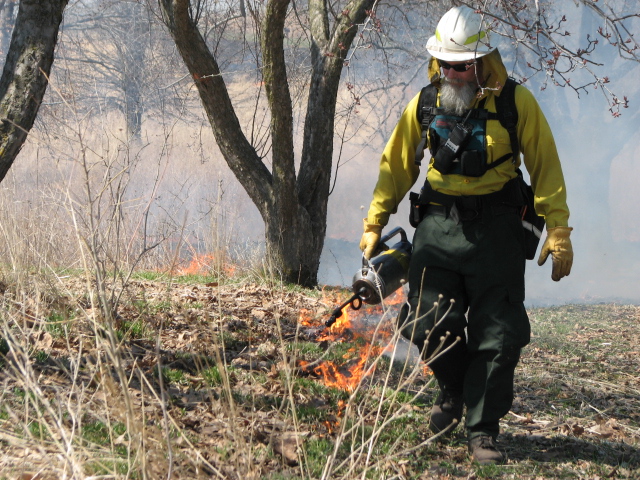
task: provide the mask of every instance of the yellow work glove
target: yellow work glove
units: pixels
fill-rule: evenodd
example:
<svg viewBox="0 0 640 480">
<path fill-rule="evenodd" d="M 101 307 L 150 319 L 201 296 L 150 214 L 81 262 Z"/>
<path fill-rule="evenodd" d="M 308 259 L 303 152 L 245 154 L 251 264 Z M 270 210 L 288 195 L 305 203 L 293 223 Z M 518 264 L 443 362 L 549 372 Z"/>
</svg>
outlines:
<svg viewBox="0 0 640 480">
<path fill-rule="evenodd" d="M 544 264 L 549 254 L 552 254 L 552 272 L 551 276 L 552 280 L 557 281 L 570 274 L 573 261 L 573 251 L 570 238 L 570 234 L 573 229 L 570 227 L 555 227 L 547 230 L 547 237 L 542 247 L 538 262 L 540 266 Z"/>
<path fill-rule="evenodd" d="M 360 242 L 360 248 L 364 253 L 365 258 L 370 259 L 379 243 L 381 236 L 381 232 L 384 226 L 377 224 L 373 224 L 369 223 L 367 217 L 364 220 L 364 232 Z"/>
</svg>

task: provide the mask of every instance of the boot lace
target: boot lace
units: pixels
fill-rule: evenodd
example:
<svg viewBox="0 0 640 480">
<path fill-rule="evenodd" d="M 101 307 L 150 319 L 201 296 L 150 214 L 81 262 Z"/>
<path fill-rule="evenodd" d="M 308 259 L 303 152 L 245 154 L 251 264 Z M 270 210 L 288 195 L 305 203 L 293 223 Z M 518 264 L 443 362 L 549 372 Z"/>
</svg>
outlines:
<svg viewBox="0 0 640 480">
<path fill-rule="evenodd" d="M 479 443 L 477 446 L 477 448 L 485 449 L 490 450 L 497 451 L 497 449 L 495 445 L 494 444 L 493 438 L 489 436 L 483 436 L 479 438 Z"/>
<path fill-rule="evenodd" d="M 461 405 L 463 401 L 462 396 L 448 391 L 443 391 L 439 405 L 443 411 L 449 411 L 453 410 Z"/>
</svg>

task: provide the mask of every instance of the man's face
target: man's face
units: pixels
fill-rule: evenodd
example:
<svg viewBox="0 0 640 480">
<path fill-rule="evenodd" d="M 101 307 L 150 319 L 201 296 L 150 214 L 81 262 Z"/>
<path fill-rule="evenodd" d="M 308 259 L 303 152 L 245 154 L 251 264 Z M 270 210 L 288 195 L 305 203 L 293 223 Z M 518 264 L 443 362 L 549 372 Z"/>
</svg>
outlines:
<svg viewBox="0 0 640 480">
<path fill-rule="evenodd" d="M 476 98 L 476 92 L 482 80 L 482 66 L 481 62 L 447 62 L 440 60 L 439 62 L 443 72 L 443 80 L 440 92 L 440 104 L 448 113 L 460 116 L 468 109 Z"/>
<path fill-rule="evenodd" d="M 478 61 L 450 62 L 441 61 L 439 62 L 442 68 L 444 78 L 450 83 L 455 85 L 472 84 L 479 86 L 479 84 L 482 80 L 482 63 Z"/>
</svg>

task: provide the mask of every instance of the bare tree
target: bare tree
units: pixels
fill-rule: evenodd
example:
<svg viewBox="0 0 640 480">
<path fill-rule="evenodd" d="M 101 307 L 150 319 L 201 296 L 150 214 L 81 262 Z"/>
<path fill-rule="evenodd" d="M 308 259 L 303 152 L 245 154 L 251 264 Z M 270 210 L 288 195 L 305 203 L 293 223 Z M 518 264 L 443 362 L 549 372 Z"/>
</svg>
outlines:
<svg viewBox="0 0 640 480">
<path fill-rule="evenodd" d="M 21 0 L 6 61 L 0 82 L 0 118 L 2 122 L 0 126 L 0 181 L 4 178 L 20 150 L 35 120 L 48 83 L 48 77 L 54 58 L 54 52 L 58 37 L 58 32 L 68 0 Z"/>
<path fill-rule="evenodd" d="M 144 1 L 128 0 L 111 0 L 102 2 L 77 3 L 68 8 L 65 22 L 63 43 L 65 48 L 61 53 L 70 70 L 77 73 L 74 77 L 73 88 L 78 108 L 85 110 L 94 109 L 97 104 L 103 105 L 107 110 L 119 110 L 124 116 L 128 137 L 139 138 L 144 114 L 149 110 L 159 109 L 159 104 L 169 96 L 157 90 L 161 83 L 170 84 L 175 80 L 174 69 L 167 68 L 171 54 L 165 46 L 172 47 L 170 38 L 160 28 Z"/>
<path fill-rule="evenodd" d="M 226 161 L 257 207 L 265 223 L 267 258 L 285 281 L 310 286 L 317 284 L 317 273 L 326 230 L 326 219 L 333 152 L 334 122 L 337 92 L 346 55 L 358 31 L 358 25 L 365 21 L 368 12 L 374 5 L 374 0 L 352 0 L 341 5 L 320 0 L 309 0 L 305 13 L 292 9 L 290 0 L 270 0 L 263 7 L 257 2 L 240 3 L 240 7 L 247 8 L 252 16 L 261 20 L 255 33 L 259 35 L 261 55 L 260 64 L 270 116 L 270 148 L 271 170 L 265 163 L 265 159 L 244 134 L 234 108 L 214 49 L 210 48 L 198 24 L 207 2 L 182 0 L 159 0 L 164 20 L 194 81 L 221 151 Z M 285 31 L 288 14 L 303 16 L 310 57 L 310 71 L 301 159 L 297 175 L 294 153 L 293 125 L 294 115 L 284 49 Z"/>
<path fill-rule="evenodd" d="M 633 34 L 640 16 L 636 2 L 624 0 L 613 0 L 600 2 L 589 0 L 554 2 L 538 0 L 534 2 L 522 2 L 515 0 L 495 0 L 478 4 L 467 3 L 494 22 L 492 26 L 495 32 L 509 40 L 518 51 L 518 60 L 522 65 L 519 71 L 519 80 L 526 81 L 535 75 L 542 76 L 543 89 L 548 85 L 572 89 L 579 95 L 592 88 L 598 89 L 605 97 L 612 115 L 620 116 L 620 108 L 628 107 L 628 98 L 619 96 L 608 87 L 613 74 L 611 67 L 595 59 L 597 49 L 607 45 L 613 47 L 620 58 L 640 63 L 640 44 Z M 577 11 L 581 16 L 581 25 L 570 24 L 569 19 Z"/>
</svg>

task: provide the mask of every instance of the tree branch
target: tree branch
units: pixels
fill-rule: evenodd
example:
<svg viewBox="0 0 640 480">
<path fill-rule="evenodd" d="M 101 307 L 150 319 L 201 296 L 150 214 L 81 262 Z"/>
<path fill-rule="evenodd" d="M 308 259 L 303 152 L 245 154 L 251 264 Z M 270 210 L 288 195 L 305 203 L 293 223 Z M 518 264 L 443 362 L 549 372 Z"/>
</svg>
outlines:
<svg viewBox="0 0 640 480">
<path fill-rule="evenodd" d="M 272 156 L 274 184 L 274 193 L 280 197 L 281 204 L 291 205 L 295 198 L 295 176 L 293 134 L 293 120 L 292 105 L 288 82 L 283 44 L 285 21 L 290 0 L 273 0 L 268 3 L 262 32 L 263 77 L 271 114 Z M 296 209 L 288 208 L 287 211 L 295 214 Z"/>
<path fill-rule="evenodd" d="M 325 49 L 319 52 L 313 66 L 305 124 L 305 139 L 297 188 L 301 204 L 311 211 L 317 211 L 320 216 L 326 208 L 326 195 L 317 195 L 317 190 L 326 191 L 328 196 L 332 161 L 336 98 L 341 74 L 349 48 L 358 31 L 359 25 L 363 23 L 376 2 L 372 0 L 352 0 L 340 13 L 334 25 L 328 42 L 316 38 L 315 34 L 323 34 L 318 28 L 312 30 L 313 44 L 324 45 Z M 313 204 L 324 197 L 323 205 Z"/>
<path fill-rule="evenodd" d="M 272 175 L 243 133 L 234 109 L 216 59 L 207 46 L 190 14 L 190 0 L 159 0 L 164 20 L 179 51 L 195 83 L 218 145 L 227 163 L 263 215 L 265 209 L 273 202 L 272 193 Z"/>
</svg>

